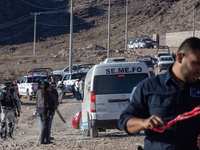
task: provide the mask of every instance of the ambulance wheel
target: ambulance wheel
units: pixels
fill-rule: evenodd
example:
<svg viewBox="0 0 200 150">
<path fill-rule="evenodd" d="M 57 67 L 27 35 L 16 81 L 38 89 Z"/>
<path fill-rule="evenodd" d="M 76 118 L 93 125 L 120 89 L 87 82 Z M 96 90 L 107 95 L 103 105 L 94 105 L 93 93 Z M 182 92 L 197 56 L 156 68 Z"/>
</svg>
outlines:
<svg viewBox="0 0 200 150">
<path fill-rule="evenodd" d="M 90 131 L 90 136 L 91 138 L 98 137 L 98 128 L 91 128 Z"/>
<path fill-rule="evenodd" d="M 90 125 L 90 119 L 88 118 L 88 122 L 89 122 L 88 124 L 89 124 L 89 133 L 91 138 L 98 137 L 98 128 L 91 128 L 91 125 Z M 89 116 L 88 116 L 89 117 Z"/>
<path fill-rule="evenodd" d="M 30 102 L 32 100 L 32 96 L 30 95 L 28 89 L 27 92 L 27 98 Z"/>
<path fill-rule="evenodd" d="M 84 129 L 82 123 L 82 117 L 79 121 L 79 127 L 82 135 L 87 136 L 91 135 L 90 134 L 90 130 L 88 129 Z"/>
</svg>

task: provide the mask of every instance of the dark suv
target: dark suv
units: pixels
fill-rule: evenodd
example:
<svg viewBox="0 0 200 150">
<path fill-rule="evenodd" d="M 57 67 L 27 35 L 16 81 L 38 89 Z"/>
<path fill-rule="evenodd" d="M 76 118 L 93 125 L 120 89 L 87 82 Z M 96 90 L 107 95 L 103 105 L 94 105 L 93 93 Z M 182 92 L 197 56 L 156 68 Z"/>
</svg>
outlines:
<svg viewBox="0 0 200 150">
<path fill-rule="evenodd" d="M 154 66 L 154 62 L 153 64 L 151 56 L 147 56 L 149 55 L 145 56 L 138 56 L 136 60 L 136 61 L 140 62 L 144 62 L 147 66 L 149 70 L 149 73 L 151 77 L 154 76 L 155 76 Z"/>
<path fill-rule="evenodd" d="M 142 38 L 139 43 L 139 47 L 142 48 L 154 48 L 154 41 L 149 38 Z"/>
</svg>

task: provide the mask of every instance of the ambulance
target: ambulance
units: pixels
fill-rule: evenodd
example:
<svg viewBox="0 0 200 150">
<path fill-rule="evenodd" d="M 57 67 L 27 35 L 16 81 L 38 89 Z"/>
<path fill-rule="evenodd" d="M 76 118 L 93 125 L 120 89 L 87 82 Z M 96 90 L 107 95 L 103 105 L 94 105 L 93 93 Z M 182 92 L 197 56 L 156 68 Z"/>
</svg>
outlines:
<svg viewBox="0 0 200 150">
<path fill-rule="evenodd" d="M 80 126 L 81 131 L 83 135 L 92 137 L 97 137 L 100 132 L 106 131 L 106 129 L 118 129 L 118 119 L 121 113 L 125 108 L 130 99 L 131 93 L 134 87 L 140 82 L 146 78 L 150 77 L 148 69 L 145 63 L 139 62 L 126 62 L 125 58 L 122 57 L 118 58 L 108 58 L 103 62 L 99 64 L 92 67 L 88 72 L 85 79 L 84 90 L 84 98 L 82 104 L 82 114 Z"/>
</svg>

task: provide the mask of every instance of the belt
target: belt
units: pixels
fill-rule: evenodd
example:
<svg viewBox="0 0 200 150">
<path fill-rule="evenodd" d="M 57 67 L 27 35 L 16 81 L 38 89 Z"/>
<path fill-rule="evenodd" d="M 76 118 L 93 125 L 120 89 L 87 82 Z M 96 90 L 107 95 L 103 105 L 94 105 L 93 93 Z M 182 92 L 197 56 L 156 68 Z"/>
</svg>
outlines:
<svg viewBox="0 0 200 150">
<path fill-rule="evenodd" d="M 2 109 L 13 110 L 13 108 L 9 107 L 1 107 Z"/>
</svg>

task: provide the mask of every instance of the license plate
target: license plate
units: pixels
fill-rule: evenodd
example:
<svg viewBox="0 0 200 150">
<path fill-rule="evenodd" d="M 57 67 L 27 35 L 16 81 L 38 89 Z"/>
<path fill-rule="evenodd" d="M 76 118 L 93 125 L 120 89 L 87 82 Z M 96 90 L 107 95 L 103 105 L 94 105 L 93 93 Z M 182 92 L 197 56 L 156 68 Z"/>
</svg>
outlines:
<svg viewBox="0 0 200 150">
<path fill-rule="evenodd" d="M 126 107 L 127 103 L 118 103 L 118 108 L 120 109 L 124 109 Z"/>
</svg>

